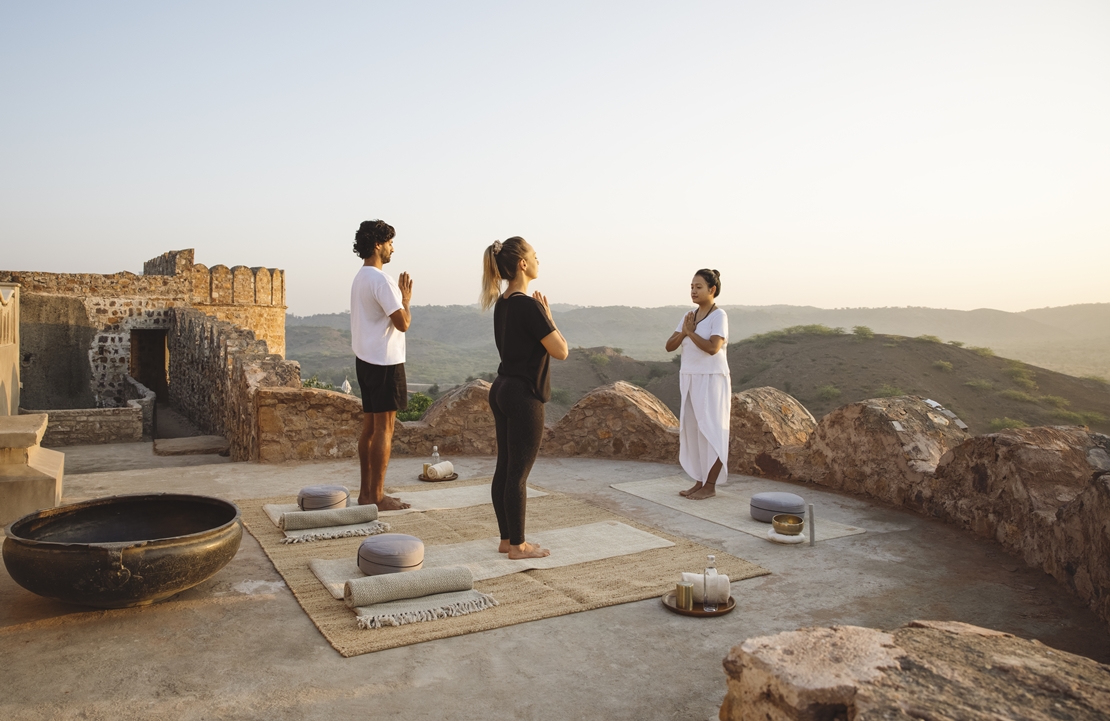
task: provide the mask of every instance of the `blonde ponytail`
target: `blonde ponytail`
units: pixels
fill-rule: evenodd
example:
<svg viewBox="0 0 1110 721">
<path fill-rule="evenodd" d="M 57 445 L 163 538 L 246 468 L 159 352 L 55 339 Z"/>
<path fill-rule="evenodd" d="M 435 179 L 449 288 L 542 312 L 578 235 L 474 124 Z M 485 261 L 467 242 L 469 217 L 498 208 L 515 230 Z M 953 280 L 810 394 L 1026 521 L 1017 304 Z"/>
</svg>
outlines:
<svg viewBox="0 0 1110 721">
<path fill-rule="evenodd" d="M 502 281 L 515 279 L 520 260 L 524 257 L 527 244 L 523 238 L 515 236 L 503 241 L 496 241 L 486 248 L 483 255 L 483 270 L 482 287 L 479 299 L 482 310 L 487 310 L 493 306 L 502 292 Z"/>
<path fill-rule="evenodd" d="M 483 255 L 483 270 L 482 285 L 479 300 L 481 308 L 485 311 L 492 307 L 501 293 L 501 283 L 502 279 L 498 268 L 496 255 L 501 245 L 499 241 L 487 247 Z"/>
</svg>

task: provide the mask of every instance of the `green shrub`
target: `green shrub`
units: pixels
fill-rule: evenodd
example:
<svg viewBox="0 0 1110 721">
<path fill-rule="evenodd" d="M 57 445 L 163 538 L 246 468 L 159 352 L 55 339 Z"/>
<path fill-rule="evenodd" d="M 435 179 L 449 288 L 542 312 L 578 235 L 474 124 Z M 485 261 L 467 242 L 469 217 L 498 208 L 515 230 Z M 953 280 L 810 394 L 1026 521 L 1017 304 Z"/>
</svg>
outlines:
<svg viewBox="0 0 1110 721">
<path fill-rule="evenodd" d="M 948 341 L 948 344 L 957 347 L 962 347 L 966 344 L 963 343 L 965 342 L 952 340 L 953 341 Z"/>
<path fill-rule="evenodd" d="M 1098 424 L 1104 424 L 1107 422 L 1107 418 L 1103 413 L 1092 411 L 1088 411 L 1084 412 L 1081 412 L 1082 417 L 1087 425 Z"/>
<path fill-rule="evenodd" d="M 953 363 L 941 360 L 937 360 L 931 366 L 943 372 L 953 372 Z"/>
<path fill-rule="evenodd" d="M 1032 369 L 1019 361 L 1009 361 L 1003 372 L 1010 376 L 1014 383 L 1028 390 L 1037 390 L 1037 385 L 1034 379 L 1036 375 Z"/>
<path fill-rule="evenodd" d="M 939 344 L 944 342 L 940 338 L 934 335 L 929 335 L 924 335 L 916 336 L 915 340 L 924 342 L 935 343 Z"/>
<path fill-rule="evenodd" d="M 1037 399 L 1043 404 L 1050 405 L 1060 409 L 1065 408 L 1070 405 L 1070 401 L 1066 398 L 1058 396 L 1048 395 L 1042 395 Z"/>
<path fill-rule="evenodd" d="M 812 335 L 837 335 L 845 333 L 843 328 L 831 328 L 822 324 L 811 324 L 790 327 L 761 334 L 754 334 L 741 342 L 751 342 L 757 345 L 762 346 L 777 342 L 786 343 L 795 343 L 797 336 Z"/>
<path fill-rule="evenodd" d="M 970 379 L 964 385 L 980 391 L 984 391 L 993 390 L 994 384 L 988 380 L 982 379 Z"/>
<path fill-rule="evenodd" d="M 409 395 L 408 406 L 406 410 L 400 411 L 396 414 L 397 419 L 403 421 L 415 421 L 420 420 L 432 403 L 434 399 L 423 393 L 417 392 Z"/>
<path fill-rule="evenodd" d="M 302 388 L 309 388 L 329 390 L 335 390 L 334 384 L 328 382 L 320 381 L 316 373 L 307 379 L 302 379 Z"/>
<path fill-rule="evenodd" d="M 876 391 L 876 397 L 883 398 L 896 397 L 906 395 L 905 391 L 895 386 L 888 384 L 882 384 Z"/>
<path fill-rule="evenodd" d="M 676 354 L 671 358 L 671 362 L 677 365 L 681 365 L 681 354 Z"/>
<path fill-rule="evenodd" d="M 618 355 L 623 355 L 623 348 L 612 348 L 613 351 Z"/>
<path fill-rule="evenodd" d="M 597 353 L 589 356 L 589 362 L 598 367 L 605 367 L 610 363 L 610 359 L 606 354 Z"/>
<path fill-rule="evenodd" d="M 442 393 L 438 384 L 434 384 L 430 386 L 427 392 L 427 395 L 434 399 L 439 397 L 438 396 Z"/>
<path fill-rule="evenodd" d="M 986 357 L 993 357 L 995 354 L 991 348 L 987 347 L 977 347 L 973 346 L 968 349 L 981 356 Z"/>
<path fill-rule="evenodd" d="M 1009 429 L 1013 429 L 1026 428 L 1028 424 L 1018 419 L 1014 419 L 1007 417 L 992 419 L 989 424 L 989 429 L 993 432 Z"/>
<path fill-rule="evenodd" d="M 648 378 L 649 380 L 668 375 L 669 371 L 664 368 L 659 366 L 652 366 L 649 370 Z"/>
<path fill-rule="evenodd" d="M 816 392 L 817 398 L 823 401 L 831 401 L 841 397 L 841 392 L 835 385 L 827 384 L 819 387 Z"/>
<path fill-rule="evenodd" d="M 1014 389 L 1008 389 L 1006 390 L 1000 391 L 998 395 L 1009 400 L 1027 403 L 1036 403 L 1038 399 L 1026 392 Z"/>
<path fill-rule="evenodd" d="M 551 391 L 551 401 L 557 403 L 564 405 L 570 404 L 571 400 L 571 395 L 568 389 L 554 388 Z"/>
<path fill-rule="evenodd" d="M 1104 377 L 1099 375 L 1086 375 L 1082 377 L 1087 380 L 1091 380 L 1104 385 L 1110 385 L 1110 380 L 1108 380 Z"/>
<path fill-rule="evenodd" d="M 1087 421 L 1082 414 L 1062 409 L 1056 409 L 1050 414 L 1053 418 L 1069 424 L 1078 425 L 1087 425 Z"/>
<path fill-rule="evenodd" d="M 874 331 L 869 327 L 860 325 L 858 326 L 854 326 L 852 330 L 854 335 L 862 339 L 870 339 L 874 337 Z"/>
</svg>

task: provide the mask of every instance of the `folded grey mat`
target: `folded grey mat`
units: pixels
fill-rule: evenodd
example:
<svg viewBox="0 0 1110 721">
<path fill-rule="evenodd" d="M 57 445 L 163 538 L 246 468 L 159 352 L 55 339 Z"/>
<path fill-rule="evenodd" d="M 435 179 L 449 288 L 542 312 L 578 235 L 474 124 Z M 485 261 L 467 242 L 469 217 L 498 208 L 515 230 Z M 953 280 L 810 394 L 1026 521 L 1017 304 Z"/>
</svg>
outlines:
<svg viewBox="0 0 1110 721">
<path fill-rule="evenodd" d="M 318 510 L 284 512 L 280 518 L 280 527 L 284 530 L 299 530 L 366 523 L 377 520 L 378 516 L 377 505 L 359 505 L 341 508 Z"/>
<path fill-rule="evenodd" d="M 344 600 L 349 607 L 369 606 L 402 599 L 416 598 L 444 593 L 471 590 L 473 586 L 473 575 L 469 568 L 456 566 L 370 576 L 348 580 L 344 587 Z"/>
</svg>

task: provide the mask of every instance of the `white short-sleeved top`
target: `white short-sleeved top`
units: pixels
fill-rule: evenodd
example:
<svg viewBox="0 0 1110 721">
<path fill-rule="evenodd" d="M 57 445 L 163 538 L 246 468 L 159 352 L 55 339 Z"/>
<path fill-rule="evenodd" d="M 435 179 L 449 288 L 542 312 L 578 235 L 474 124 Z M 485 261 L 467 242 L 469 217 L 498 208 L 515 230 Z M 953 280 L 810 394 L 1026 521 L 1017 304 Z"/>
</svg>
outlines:
<svg viewBox="0 0 1110 721">
<path fill-rule="evenodd" d="M 715 354 L 709 354 L 697 347 L 689 337 L 684 337 L 681 346 L 682 347 L 680 374 L 716 374 L 729 375 L 725 345 Z M 728 324 L 727 313 L 718 307 L 697 323 L 695 330 L 696 335 L 708 340 L 713 336 L 721 336 L 727 345 L 728 337 Z M 676 332 L 682 331 L 685 314 L 676 328 Z"/>
<path fill-rule="evenodd" d="M 403 307 L 401 293 L 395 280 L 375 266 L 363 266 L 356 275 L 352 284 L 351 297 L 351 330 L 352 348 L 357 357 L 368 363 L 384 366 L 397 365 L 405 362 L 406 352 L 405 334 L 393 325 L 390 315 Z"/>
</svg>

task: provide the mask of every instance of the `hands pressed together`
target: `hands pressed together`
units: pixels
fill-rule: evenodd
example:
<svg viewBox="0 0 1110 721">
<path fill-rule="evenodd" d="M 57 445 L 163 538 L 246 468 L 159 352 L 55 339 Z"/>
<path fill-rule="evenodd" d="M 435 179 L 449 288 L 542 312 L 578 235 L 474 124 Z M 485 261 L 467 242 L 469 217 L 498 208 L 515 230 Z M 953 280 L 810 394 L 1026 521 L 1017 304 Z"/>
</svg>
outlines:
<svg viewBox="0 0 1110 721">
<path fill-rule="evenodd" d="M 402 272 L 398 279 L 398 286 L 401 293 L 403 303 L 407 306 L 411 300 L 413 284 L 411 277 L 407 272 Z"/>
</svg>

